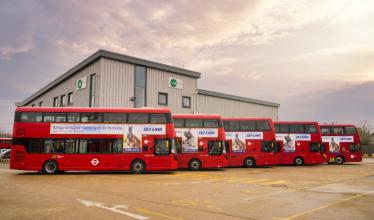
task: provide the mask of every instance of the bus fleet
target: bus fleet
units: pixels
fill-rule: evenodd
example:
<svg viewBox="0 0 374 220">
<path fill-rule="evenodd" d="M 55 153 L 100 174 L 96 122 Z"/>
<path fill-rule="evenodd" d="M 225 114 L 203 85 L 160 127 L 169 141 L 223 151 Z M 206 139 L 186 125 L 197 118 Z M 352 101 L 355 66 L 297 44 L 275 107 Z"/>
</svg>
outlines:
<svg viewBox="0 0 374 220">
<path fill-rule="evenodd" d="M 146 171 L 169 171 L 179 169 L 188 169 L 193 170 L 222 168 L 227 167 L 246 167 L 284 165 L 316 165 L 326 163 L 342 164 L 346 162 L 362 162 L 362 154 L 360 150 L 360 137 L 357 129 L 354 125 L 344 124 L 321 125 L 316 122 L 274 122 L 268 118 L 223 118 L 219 115 L 197 114 L 172 115 L 169 109 L 135 108 L 39 108 L 21 107 L 16 109 L 14 121 L 10 168 L 21 170 L 32 170 L 48 174 L 54 174 L 67 171 L 78 170 L 101 171 L 130 171 L 134 173 L 142 173 Z"/>
</svg>

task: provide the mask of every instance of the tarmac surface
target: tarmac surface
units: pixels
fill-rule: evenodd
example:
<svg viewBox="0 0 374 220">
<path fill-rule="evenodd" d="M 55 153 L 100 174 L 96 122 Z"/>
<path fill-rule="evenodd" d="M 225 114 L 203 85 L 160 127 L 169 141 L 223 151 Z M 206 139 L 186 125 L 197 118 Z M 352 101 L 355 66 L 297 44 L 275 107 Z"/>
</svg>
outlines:
<svg viewBox="0 0 374 220">
<path fill-rule="evenodd" d="M 71 172 L 50 176 L 30 172 L 11 170 L 4 164 L 0 164 L 0 219 L 140 219 L 167 219 L 171 220 L 192 219 L 269 219 L 273 220 L 288 219 L 374 219 L 374 158 L 367 158 L 361 163 L 353 163 L 342 165 L 326 165 L 297 167 L 293 166 L 281 166 L 249 169 L 243 168 L 234 168 L 194 172 L 188 171 L 181 171 L 161 173 L 151 173 L 140 175 L 133 175 L 129 173 L 107 172 L 96 173 L 90 172 Z"/>
</svg>

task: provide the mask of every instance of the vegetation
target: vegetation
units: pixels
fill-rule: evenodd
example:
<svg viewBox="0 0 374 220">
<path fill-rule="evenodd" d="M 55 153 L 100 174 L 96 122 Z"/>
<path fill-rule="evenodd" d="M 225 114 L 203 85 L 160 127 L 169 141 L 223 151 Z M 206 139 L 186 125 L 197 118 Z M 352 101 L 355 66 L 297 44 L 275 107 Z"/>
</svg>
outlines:
<svg viewBox="0 0 374 220">
<path fill-rule="evenodd" d="M 367 121 L 363 121 L 358 127 L 358 129 L 361 139 L 361 145 L 362 145 L 366 146 L 371 144 L 370 141 L 371 139 L 372 129 L 368 122 Z"/>
<path fill-rule="evenodd" d="M 6 132 L 2 129 L 0 127 L 0 137 L 11 137 L 11 134 Z"/>
</svg>

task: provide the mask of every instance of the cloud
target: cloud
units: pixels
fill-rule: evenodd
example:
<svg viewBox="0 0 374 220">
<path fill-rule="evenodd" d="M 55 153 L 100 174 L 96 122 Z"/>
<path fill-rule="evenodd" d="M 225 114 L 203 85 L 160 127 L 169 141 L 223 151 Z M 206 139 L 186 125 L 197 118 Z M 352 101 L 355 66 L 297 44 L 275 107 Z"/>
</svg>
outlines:
<svg viewBox="0 0 374 220">
<path fill-rule="evenodd" d="M 70 0 L 64 1 L 0 1 L 0 25 L 4 31 L 0 36 L 0 100 L 22 100 L 53 80 L 100 48 L 202 72 L 202 78 L 199 82 L 199 87 L 248 97 L 280 102 L 283 110 L 291 112 L 287 106 L 295 106 L 299 99 L 295 98 L 293 102 L 287 98 L 300 94 L 313 94 L 322 91 L 335 91 L 348 85 L 353 86 L 373 80 L 374 62 L 373 38 L 374 34 L 373 2 L 369 1 L 349 1 L 341 0 L 319 1 L 197 1 L 128 1 L 116 0 L 110 1 L 98 0 L 89 2 Z M 0 121 L 10 119 L 12 112 L 2 104 L 0 110 L 6 114 L 0 115 Z"/>
<path fill-rule="evenodd" d="M 347 85 L 338 89 L 331 90 L 325 89 L 311 93 L 304 93 L 290 97 L 281 100 L 282 104 L 282 108 L 280 110 L 280 120 L 305 120 L 318 121 L 322 123 L 340 122 L 341 123 L 352 123 L 356 124 L 363 121 L 367 121 L 372 125 L 374 125 L 374 116 L 373 118 L 374 107 L 372 103 L 374 103 L 374 81 L 353 85 Z"/>
<path fill-rule="evenodd" d="M 0 59 L 9 60 L 10 60 L 13 55 L 21 53 L 25 53 L 28 52 L 34 48 L 34 46 L 29 42 L 25 41 L 23 42 L 15 43 L 15 45 L 11 45 L 5 46 L 0 47 Z"/>
</svg>

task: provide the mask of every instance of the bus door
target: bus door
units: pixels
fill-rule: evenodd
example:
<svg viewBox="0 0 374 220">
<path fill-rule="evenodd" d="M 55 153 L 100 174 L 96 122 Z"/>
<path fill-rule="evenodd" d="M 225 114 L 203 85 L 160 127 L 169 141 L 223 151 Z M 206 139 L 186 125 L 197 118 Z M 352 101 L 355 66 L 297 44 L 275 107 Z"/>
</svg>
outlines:
<svg viewBox="0 0 374 220">
<path fill-rule="evenodd" d="M 162 138 L 148 138 L 143 141 L 143 145 L 142 149 L 144 153 L 144 156 L 148 158 L 148 162 L 151 166 L 156 168 L 158 167 L 162 167 L 169 166 L 170 164 L 170 159 L 169 155 L 172 153 L 172 149 L 174 144 L 174 140 L 170 139 Z"/>
</svg>

